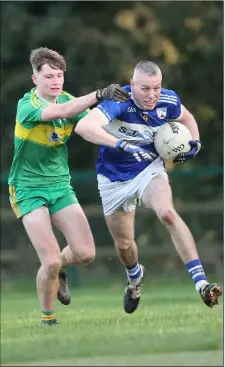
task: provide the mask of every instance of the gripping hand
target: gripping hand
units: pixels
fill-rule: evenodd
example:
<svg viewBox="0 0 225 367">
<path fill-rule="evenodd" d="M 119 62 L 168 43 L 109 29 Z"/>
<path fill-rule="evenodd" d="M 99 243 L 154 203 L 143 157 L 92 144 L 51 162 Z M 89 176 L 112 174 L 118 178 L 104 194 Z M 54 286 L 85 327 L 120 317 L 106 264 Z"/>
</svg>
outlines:
<svg viewBox="0 0 225 367">
<path fill-rule="evenodd" d="M 193 140 L 189 141 L 189 143 L 191 148 L 190 151 L 189 151 L 185 153 L 181 153 L 177 155 L 173 161 L 175 163 L 177 163 L 181 164 L 190 159 L 196 156 L 199 152 L 201 148 L 201 142 L 198 140 Z"/>
<path fill-rule="evenodd" d="M 119 102 L 124 102 L 128 101 L 129 97 L 129 94 L 118 84 L 111 84 L 111 85 L 107 87 L 102 89 L 98 88 L 96 93 L 96 97 L 99 102 L 103 101 L 104 100 L 113 100 Z"/>
<path fill-rule="evenodd" d="M 138 162 L 145 161 L 153 161 L 157 156 L 157 154 L 150 152 L 136 145 L 132 144 L 125 140 L 118 140 L 116 145 L 116 149 L 120 151 L 126 152 L 132 154 L 134 157 Z"/>
</svg>

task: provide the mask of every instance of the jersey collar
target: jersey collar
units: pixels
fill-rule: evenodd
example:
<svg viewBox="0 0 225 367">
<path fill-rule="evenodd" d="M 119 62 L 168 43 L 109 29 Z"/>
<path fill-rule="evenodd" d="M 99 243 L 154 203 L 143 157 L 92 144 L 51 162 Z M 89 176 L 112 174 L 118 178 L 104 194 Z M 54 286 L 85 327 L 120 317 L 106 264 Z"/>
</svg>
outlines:
<svg viewBox="0 0 225 367">
<path fill-rule="evenodd" d="M 44 102 L 48 104 L 51 103 L 51 102 L 44 99 L 43 97 L 39 96 L 39 95 L 36 88 L 35 89 L 34 91 L 38 98 Z M 56 103 L 59 103 L 57 101 L 56 99 Z"/>
</svg>

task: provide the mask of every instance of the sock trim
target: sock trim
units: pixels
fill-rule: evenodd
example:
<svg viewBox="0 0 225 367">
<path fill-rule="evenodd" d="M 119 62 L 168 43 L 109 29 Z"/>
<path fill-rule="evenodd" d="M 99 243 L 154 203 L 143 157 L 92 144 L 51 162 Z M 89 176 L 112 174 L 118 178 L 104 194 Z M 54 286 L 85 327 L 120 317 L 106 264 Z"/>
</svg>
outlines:
<svg viewBox="0 0 225 367">
<path fill-rule="evenodd" d="M 187 269 L 195 284 L 202 280 L 207 281 L 207 277 L 206 276 L 202 265 L 200 259 L 196 259 L 192 261 L 189 261 L 191 262 L 185 264 Z"/>
<path fill-rule="evenodd" d="M 139 263 L 134 264 L 133 266 L 129 266 L 129 270 L 126 266 L 126 271 L 128 278 L 132 280 L 139 279 L 141 277 L 142 271 L 141 267 Z"/>
<path fill-rule="evenodd" d="M 50 321 L 56 319 L 56 315 L 54 311 L 55 310 L 48 311 L 44 311 L 46 310 L 41 309 L 41 316 L 43 321 Z"/>
<path fill-rule="evenodd" d="M 42 314 L 42 320 L 46 321 L 50 321 L 56 319 L 56 315 L 55 314 L 51 316 L 43 316 Z"/>
<path fill-rule="evenodd" d="M 44 311 L 46 310 L 41 309 L 41 313 L 45 316 L 50 316 L 56 313 L 55 312 L 54 310 L 48 311 Z"/>
</svg>

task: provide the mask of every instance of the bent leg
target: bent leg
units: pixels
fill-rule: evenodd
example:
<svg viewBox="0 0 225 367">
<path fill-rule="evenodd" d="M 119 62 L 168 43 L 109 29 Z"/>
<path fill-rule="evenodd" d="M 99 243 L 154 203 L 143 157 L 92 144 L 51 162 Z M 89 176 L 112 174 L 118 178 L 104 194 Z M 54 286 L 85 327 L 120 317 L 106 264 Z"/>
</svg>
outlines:
<svg viewBox="0 0 225 367">
<path fill-rule="evenodd" d="M 179 255 L 184 263 L 187 263 L 199 257 L 193 237 L 189 229 L 174 208 L 172 200 L 172 194 L 170 186 L 168 182 L 164 178 L 157 177 L 152 180 L 146 188 L 141 198 L 142 201 L 146 207 L 152 208 L 160 220 L 169 231 L 175 247 Z"/>
<path fill-rule="evenodd" d="M 41 308 L 45 311 L 52 311 L 58 288 L 58 276 L 61 265 L 60 249 L 52 229 L 50 218 L 48 210 L 44 205 L 23 216 L 22 221 L 26 231 L 36 251 L 41 263 L 41 266 L 37 275 L 37 287 Z"/>
<path fill-rule="evenodd" d="M 61 254 L 62 260 L 62 267 L 64 267 L 75 264 L 87 264 L 91 262 L 95 257 L 95 248 L 94 241 L 89 224 L 83 210 L 79 204 L 72 204 L 65 207 L 57 212 L 51 216 L 52 223 L 62 232 L 66 240 L 68 245 L 63 250 Z"/>
</svg>

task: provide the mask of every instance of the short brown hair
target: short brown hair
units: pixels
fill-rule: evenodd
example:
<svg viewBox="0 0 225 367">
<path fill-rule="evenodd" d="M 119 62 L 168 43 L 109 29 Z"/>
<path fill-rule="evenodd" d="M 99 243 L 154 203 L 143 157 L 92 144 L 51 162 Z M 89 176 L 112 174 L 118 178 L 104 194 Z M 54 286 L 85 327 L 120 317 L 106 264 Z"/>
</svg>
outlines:
<svg viewBox="0 0 225 367">
<path fill-rule="evenodd" d="M 34 49 L 31 51 L 30 56 L 30 62 L 34 71 L 38 71 L 39 72 L 44 64 L 48 64 L 51 68 L 55 69 L 59 69 L 65 71 L 66 71 L 66 64 L 65 60 L 63 56 L 57 52 L 46 47 L 39 47 L 41 48 Z"/>
</svg>

